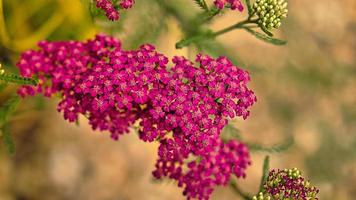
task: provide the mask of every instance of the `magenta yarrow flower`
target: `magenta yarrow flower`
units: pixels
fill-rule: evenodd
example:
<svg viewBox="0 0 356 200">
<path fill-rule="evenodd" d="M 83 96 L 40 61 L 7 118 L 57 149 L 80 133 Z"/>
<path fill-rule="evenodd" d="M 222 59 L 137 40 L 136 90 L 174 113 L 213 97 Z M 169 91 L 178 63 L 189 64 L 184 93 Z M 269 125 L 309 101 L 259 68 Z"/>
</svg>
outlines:
<svg viewBox="0 0 356 200">
<path fill-rule="evenodd" d="M 167 176 L 178 181 L 179 186 L 183 187 L 186 198 L 208 199 L 215 185 L 225 185 L 233 173 L 238 177 L 244 177 L 246 168 L 250 163 L 248 151 L 245 145 L 234 141 L 223 142 L 219 136 L 228 119 L 239 116 L 245 119 L 249 116 L 249 107 L 253 105 L 256 100 L 254 93 L 246 87 L 250 79 L 248 72 L 236 67 L 225 57 L 220 57 L 216 59 L 203 55 L 197 55 L 195 64 L 183 57 L 176 57 L 172 59 L 173 65 L 168 68 L 168 58 L 162 54 L 158 53 L 153 45 L 143 45 L 138 50 L 126 51 L 122 49 L 119 41 L 114 38 L 103 35 L 97 35 L 95 39 L 84 42 L 73 41 L 57 42 L 50 42 L 44 41 L 39 43 L 40 49 L 36 51 L 32 50 L 23 53 L 17 65 L 20 69 L 21 75 L 28 77 L 36 76 L 40 81 L 37 87 L 25 86 L 19 89 L 18 93 L 23 97 L 40 93 L 48 97 L 58 93 L 62 98 L 58 105 L 58 111 L 62 112 L 65 119 L 71 122 L 77 121 L 80 114 L 85 116 L 94 130 L 110 131 L 113 139 L 117 140 L 123 133 L 129 133 L 129 129 L 136 121 L 139 125 L 139 138 L 146 142 L 158 141 L 160 145 L 158 152 L 159 157 L 153 175 L 158 178 Z"/>
<path fill-rule="evenodd" d="M 109 19 L 113 21 L 118 20 L 120 16 L 118 11 L 115 7 L 112 0 L 95 0 L 96 2 L 96 6 L 104 11 L 108 19 Z M 134 0 L 120 0 L 119 7 L 123 9 L 127 9 L 132 7 L 135 2 Z"/>
<path fill-rule="evenodd" d="M 219 9 L 223 9 L 224 7 L 228 7 L 233 10 L 237 10 L 241 12 L 242 12 L 244 8 L 243 5 L 240 0 L 215 0 L 214 2 L 215 6 Z"/>
<path fill-rule="evenodd" d="M 183 139 L 179 139 L 178 136 L 174 136 L 174 139 L 166 139 L 160 141 L 159 154 L 159 158 L 156 164 L 156 170 L 152 173 L 158 179 L 162 177 L 167 176 L 178 181 L 178 186 L 185 188 L 183 194 L 189 198 L 202 199 L 208 199 L 212 192 L 215 186 L 226 185 L 229 181 L 232 174 L 234 174 L 238 177 L 245 177 L 245 170 L 250 163 L 249 154 L 247 148 L 244 144 L 231 140 L 226 143 L 222 142 L 220 139 L 212 140 L 209 148 L 205 148 L 205 153 L 195 154 L 198 158 L 189 162 L 188 157 L 190 154 L 189 146 L 192 145 Z M 187 167 L 185 166 L 187 161 L 188 161 Z"/>
<path fill-rule="evenodd" d="M 121 0 L 120 3 L 120 7 L 124 9 L 127 9 L 132 7 L 135 2 L 135 0 Z"/>
</svg>

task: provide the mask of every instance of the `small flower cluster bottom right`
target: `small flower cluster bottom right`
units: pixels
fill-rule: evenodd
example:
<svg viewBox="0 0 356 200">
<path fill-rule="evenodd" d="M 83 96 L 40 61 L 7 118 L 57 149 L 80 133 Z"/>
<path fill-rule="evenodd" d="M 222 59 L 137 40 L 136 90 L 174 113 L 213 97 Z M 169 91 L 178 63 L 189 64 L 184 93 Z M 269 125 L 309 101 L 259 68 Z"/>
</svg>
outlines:
<svg viewBox="0 0 356 200">
<path fill-rule="evenodd" d="M 258 194 L 259 195 L 254 196 L 252 200 L 318 200 L 317 195 L 319 191 L 315 186 L 311 186 L 310 182 L 305 180 L 301 175 L 301 172 L 296 168 L 292 168 L 294 169 L 273 170 L 269 172 L 267 179 L 264 184 L 263 191 Z"/>
</svg>

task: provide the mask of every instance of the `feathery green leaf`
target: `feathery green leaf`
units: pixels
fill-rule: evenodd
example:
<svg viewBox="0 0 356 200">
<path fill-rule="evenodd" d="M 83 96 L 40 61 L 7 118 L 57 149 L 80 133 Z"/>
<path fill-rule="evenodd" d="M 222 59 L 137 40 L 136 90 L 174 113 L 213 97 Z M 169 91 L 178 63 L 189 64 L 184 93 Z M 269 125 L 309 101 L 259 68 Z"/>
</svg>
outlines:
<svg viewBox="0 0 356 200">
<path fill-rule="evenodd" d="M 242 138 L 240 134 L 241 132 L 237 128 L 230 124 L 227 124 L 224 128 L 222 132 L 222 135 L 221 136 L 224 141 L 227 141 L 233 139 L 242 140 Z"/>
<path fill-rule="evenodd" d="M 283 143 L 275 145 L 268 147 L 264 146 L 260 144 L 251 143 L 247 143 L 248 147 L 250 151 L 259 151 L 271 153 L 279 153 L 287 150 L 294 144 L 294 140 L 293 137 L 290 137 L 283 142 Z"/>
<path fill-rule="evenodd" d="M 255 36 L 256 38 L 268 43 L 276 45 L 284 45 L 288 42 L 283 40 L 282 40 L 270 37 L 270 36 L 257 32 L 249 28 L 245 27 L 244 28 L 245 30 Z"/>
<path fill-rule="evenodd" d="M 248 11 L 249 16 L 252 16 L 252 12 L 253 12 L 250 0 L 245 0 L 245 1 Z"/>
<path fill-rule="evenodd" d="M 20 101 L 20 97 L 16 96 L 14 96 L 8 100 L 5 104 L 0 107 L 0 125 L 2 125 L 6 123 L 17 107 Z"/>
<path fill-rule="evenodd" d="M 267 34 L 269 37 L 273 37 L 273 35 L 267 28 L 263 26 L 259 26 L 263 32 Z"/>
<path fill-rule="evenodd" d="M 10 133 L 7 125 L 4 125 L 0 131 L 2 132 L 1 138 L 9 153 L 12 154 L 15 152 L 15 147 L 12 137 Z"/>
<path fill-rule="evenodd" d="M 38 81 L 36 79 L 23 77 L 20 76 L 15 74 L 3 74 L 1 75 L 0 76 L 0 80 L 5 81 L 7 83 L 14 83 L 24 85 L 34 85 L 34 86 L 38 84 Z"/>
<path fill-rule="evenodd" d="M 206 0 L 194 0 L 195 3 L 202 9 L 208 12 L 210 12 L 209 8 L 206 2 L 204 1 Z"/>
</svg>

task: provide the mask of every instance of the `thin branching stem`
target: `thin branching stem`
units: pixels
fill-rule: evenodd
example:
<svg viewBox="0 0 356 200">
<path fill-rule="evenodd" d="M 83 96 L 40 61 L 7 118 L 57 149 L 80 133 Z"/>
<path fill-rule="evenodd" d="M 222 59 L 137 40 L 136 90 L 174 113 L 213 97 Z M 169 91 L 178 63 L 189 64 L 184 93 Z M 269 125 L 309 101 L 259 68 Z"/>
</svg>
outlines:
<svg viewBox="0 0 356 200">
<path fill-rule="evenodd" d="M 190 37 L 191 38 L 184 39 L 176 43 L 176 48 L 180 49 L 193 43 L 196 43 L 207 39 L 211 39 L 215 38 L 220 35 L 224 34 L 233 30 L 238 29 L 244 28 L 245 25 L 250 24 L 254 24 L 257 22 L 254 20 L 246 19 L 246 20 L 239 22 L 233 25 L 220 30 L 215 32 L 210 32 L 203 34 Z"/>
<path fill-rule="evenodd" d="M 264 184 L 267 179 L 270 168 L 270 160 L 268 155 L 267 155 L 264 160 L 263 165 L 262 171 L 262 175 L 260 183 L 259 192 L 262 192 Z"/>
<path fill-rule="evenodd" d="M 248 24 L 252 24 L 257 22 L 255 21 L 251 21 L 253 20 L 246 19 L 246 20 L 239 22 L 231 26 L 225 28 L 214 33 L 213 32 L 213 37 L 216 37 L 220 35 L 231 31 L 235 29 L 245 28 L 244 27 L 244 25 Z"/>
</svg>

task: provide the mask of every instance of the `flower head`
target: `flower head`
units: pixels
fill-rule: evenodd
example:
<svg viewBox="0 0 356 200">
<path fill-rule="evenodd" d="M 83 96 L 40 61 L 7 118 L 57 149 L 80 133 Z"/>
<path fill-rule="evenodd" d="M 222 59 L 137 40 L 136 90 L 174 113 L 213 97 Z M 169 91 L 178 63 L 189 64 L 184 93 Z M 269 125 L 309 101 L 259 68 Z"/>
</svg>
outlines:
<svg viewBox="0 0 356 200">
<path fill-rule="evenodd" d="M 301 172 L 296 168 L 292 168 L 294 169 L 274 170 L 270 171 L 269 176 L 264 184 L 263 193 L 262 192 L 257 195 L 253 197 L 253 200 L 269 200 L 273 199 L 278 200 L 291 200 L 289 199 L 298 200 L 317 200 L 317 194 L 319 191 L 318 189 L 310 185 L 310 182 L 305 180 L 301 175 Z"/>
<path fill-rule="evenodd" d="M 178 181 L 178 186 L 184 188 L 183 194 L 190 198 L 200 199 L 208 199 L 216 186 L 223 186 L 227 184 L 233 174 L 238 177 L 245 177 L 245 170 L 250 164 L 249 154 L 245 145 L 231 140 L 225 143 L 218 139 L 212 141 L 210 149 L 206 151 L 185 166 L 184 161 L 188 160 L 189 152 L 189 146 L 183 145 L 187 143 L 183 140 L 177 139 L 162 140 L 159 149 L 159 159 L 156 164 L 156 169 L 152 174 L 157 178 L 167 176 Z"/>
<path fill-rule="evenodd" d="M 23 53 L 17 65 L 22 75 L 27 77 L 38 76 L 41 84 L 36 87 L 25 86 L 19 89 L 19 95 L 24 96 L 42 93 L 48 97 L 57 92 L 62 98 L 58 105 L 58 111 L 63 112 L 64 118 L 71 122 L 75 122 L 80 114 L 85 115 L 94 130 L 107 131 L 111 132 L 112 139 L 118 140 L 121 135 L 128 132 L 132 124 L 139 123 L 139 138 L 146 142 L 159 141 L 158 159 L 154 173 L 155 178 L 167 176 L 178 181 L 178 185 L 184 188 L 184 193 L 189 198 L 207 199 L 216 185 L 225 185 L 233 174 L 239 177 L 245 177 L 245 170 L 250 163 L 248 151 L 245 145 L 235 141 L 223 142 L 219 136 L 229 118 L 240 117 L 246 118 L 249 114 L 248 109 L 257 101 L 252 91 L 247 88 L 247 84 L 250 78 L 247 72 L 235 66 L 225 57 L 220 57 L 216 59 L 206 55 L 197 55 L 195 63 L 183 57 L 176 57 L 172 58 L 173 66 L 168 70 L 168 58 L 157 52 L 153 45 L 143 45 L 139 49 L 131 51 L 123 50 L 119 41 L 112 37 L 104 35 L 97 35 L 95 39 L 84 42 L 73 41 L 55 42 L 39 42 L 40 49 L 36 51 L 31 50 Z"/>
<path fill-rule="evenodd" d="M 255 13 L 256 13 L 258 17 L 258 21 L 259 25 L 264 27 L 268 29 L 276 28 L 277 30 L 281 25 L 282 18 L 283 19 L 287 17 L 288 10 L 287 7 L 287 2 L 284 0 L 256 0 L 256 1 L 253 5 L 253 9 Z"/>
<path fill-rule="evenodd" d="M 95 0 L 96 2 L 96 6 L 101 9 L 106 13 L 107 18 L 113 21 L 115 21 L 119 19 L 119 13 L 112 1 L 113 0 Z M 119 4 L 120 8 L 125 9 L 131 8 L 135 2 L 134 0 L 120 0 L 120 2 Z"/>
</svg>

